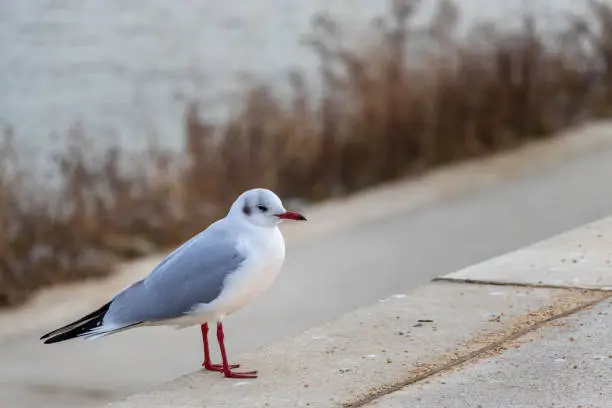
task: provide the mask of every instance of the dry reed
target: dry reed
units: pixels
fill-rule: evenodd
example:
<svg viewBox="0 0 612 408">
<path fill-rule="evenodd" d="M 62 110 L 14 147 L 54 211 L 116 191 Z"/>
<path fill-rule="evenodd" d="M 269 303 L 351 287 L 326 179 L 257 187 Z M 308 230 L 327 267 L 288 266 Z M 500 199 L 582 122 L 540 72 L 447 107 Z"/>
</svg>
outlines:
<svg viewBox="0 0 612 408">
<path fill-rule="evenodd" d="M 195 102 L 187 107 L 184 123 L 185 151 L 179 154 L 151 148 L 130 171 L 121 170 L 124 163 L 137 160 L 117 147 L 92 158 L 85 153 L 87 139 L 77 127 L 70 135 L 68 147 L 55 160 L 61 181 L 59 189 L 51 192 L 22 170 L 11 145 L 9 130 L 0 154 L 0 302 L 2 306 L 19 304 L 37 289 L 55 283 L 109 274 L 115 261 L 175 246 L 224 213 L 227 204 L 242 190 L 258 186 L 272 188 L 284 197 L 318 200 L 354 191 L 448 163 L 512 148 L 530 140 L 552 136 L 557 131 L 587 119 L 610 116 L 612 105 L 612 7 L 592 1 L 593 21 L 575 17 L 563 32 L 543 33 L 534 20 L 525 16 L 521 30 L 501 33 L 483 29 L 461 41 L 451 31 L 458 10 L 445 1 L 427 33 L 413 27 L 410 18 L 416 6 L 412 0 L 394 0 L 389 15 L 379 20 L 367 46 L 348 48 L 338 43 L 335 24 L 321 15 L 315 22 L 310 44 L 320 59 L 322 95 L 313 99 L 300 73 L 290 74 L 291 98 L 279 98 L 271 87 L 261 86 L 247 90 L 239 107 L 223 126 L 214 126 L 201 119 Z"/>
</svg>

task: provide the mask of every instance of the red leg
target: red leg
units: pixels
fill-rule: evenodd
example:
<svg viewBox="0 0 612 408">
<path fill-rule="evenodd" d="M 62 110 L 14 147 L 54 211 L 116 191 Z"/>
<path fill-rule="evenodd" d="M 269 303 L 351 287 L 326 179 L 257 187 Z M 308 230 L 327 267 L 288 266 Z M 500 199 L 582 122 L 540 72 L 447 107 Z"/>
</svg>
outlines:
<svg viewBox="0 0 612 408">
<path fill-rule="evenodd" d="M 221 353 L 223 365 L 223 372 L 226 378 L 257 378 L 257 371 L 241 372 L 240 373 L 231 371 L 232 366 L 228 362 L 227 356 L 224 344 L 224 336 L 222 324 L 221 322 L 217 322 L 217 336 Z"/>
<path fill-rule="evenodd" d="M 208 332 L 209 328 L 207 323 L 201 325 L 201 329 L 203 342 L 204 354 L 204 361 L 201 366 L 210 371 L 214 371 L 223 372 L 223 366 L 220 364 L 212 364 L 211 362 L 209 346 L 208 339 Z M 230 365 L 230 368 L 238 368 L 240 364 Z"/>
</svg>

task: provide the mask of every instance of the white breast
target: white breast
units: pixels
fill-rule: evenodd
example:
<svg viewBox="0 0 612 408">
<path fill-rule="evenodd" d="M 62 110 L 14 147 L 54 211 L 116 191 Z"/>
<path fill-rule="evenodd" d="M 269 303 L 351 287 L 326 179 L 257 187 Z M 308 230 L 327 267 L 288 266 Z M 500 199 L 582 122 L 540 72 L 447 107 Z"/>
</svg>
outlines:
<svg viewBox="0 0 612 408">
<path fill-rule="evenodd" d="M 247 258 L 240 269 L 228 277 L 224 283 L 224 288 L 219 297 L 203 308 L 212 315 L 210 320 L 220 320 L 226 315 L 230 314 L 243 307 L 254 300 L 269 288 L 276 278 L 282 267 L 285 256 L 285 244 L 283 236 L 278 228 L 262 229 L 261 233 L 241 236 L 238 241 L 238 248 L 240 252 L 246 254 Z"/>
</svg>

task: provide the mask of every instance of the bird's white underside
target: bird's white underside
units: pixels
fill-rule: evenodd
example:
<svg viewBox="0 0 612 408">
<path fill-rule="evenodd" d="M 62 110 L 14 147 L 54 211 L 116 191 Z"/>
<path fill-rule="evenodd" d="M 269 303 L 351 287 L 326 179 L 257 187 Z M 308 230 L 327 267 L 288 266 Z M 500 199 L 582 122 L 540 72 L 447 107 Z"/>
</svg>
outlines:
<svg viewBox="0 0 612 408">
<path fill-rule="evenodd" d="M 257 228 L 257 232 L 239 237 L 237 248 L 242 253 L 249 254 L 246 260 L 238 270 L 227 277 L 224 283 L 224 288 L 219 297 L 209 304 L 201 304 L 196 307 L 186 316 L 168 321 L 162 324 L 184 327 L 215 321 L 220 321 L 226 316 L 249 304 L 267 290 L 272 284 L 280 272 L 285 256 L 285 244 L 283 236 L 278 228 Z"/>
</svg>

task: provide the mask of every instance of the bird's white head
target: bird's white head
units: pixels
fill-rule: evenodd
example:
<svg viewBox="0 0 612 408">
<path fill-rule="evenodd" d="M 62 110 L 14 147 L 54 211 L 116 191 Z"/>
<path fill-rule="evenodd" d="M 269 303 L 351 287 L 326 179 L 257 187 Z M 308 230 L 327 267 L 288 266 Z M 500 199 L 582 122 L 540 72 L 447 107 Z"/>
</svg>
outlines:
<svg viewBox="0 0 612 408">
<path fill-rule="evenodd" d="M 244 191 L 231 206 L 228 216 L 233 217 L 237 217 L 254 225 L 262 227 L 273 227 L 285 220 L 305 221 L 307 219 L 298 212 L 291 211 L 287 211 L 284 207 L 280 198 L 273 192 L 267 189 L 259 188 Z"/>
</svg>

